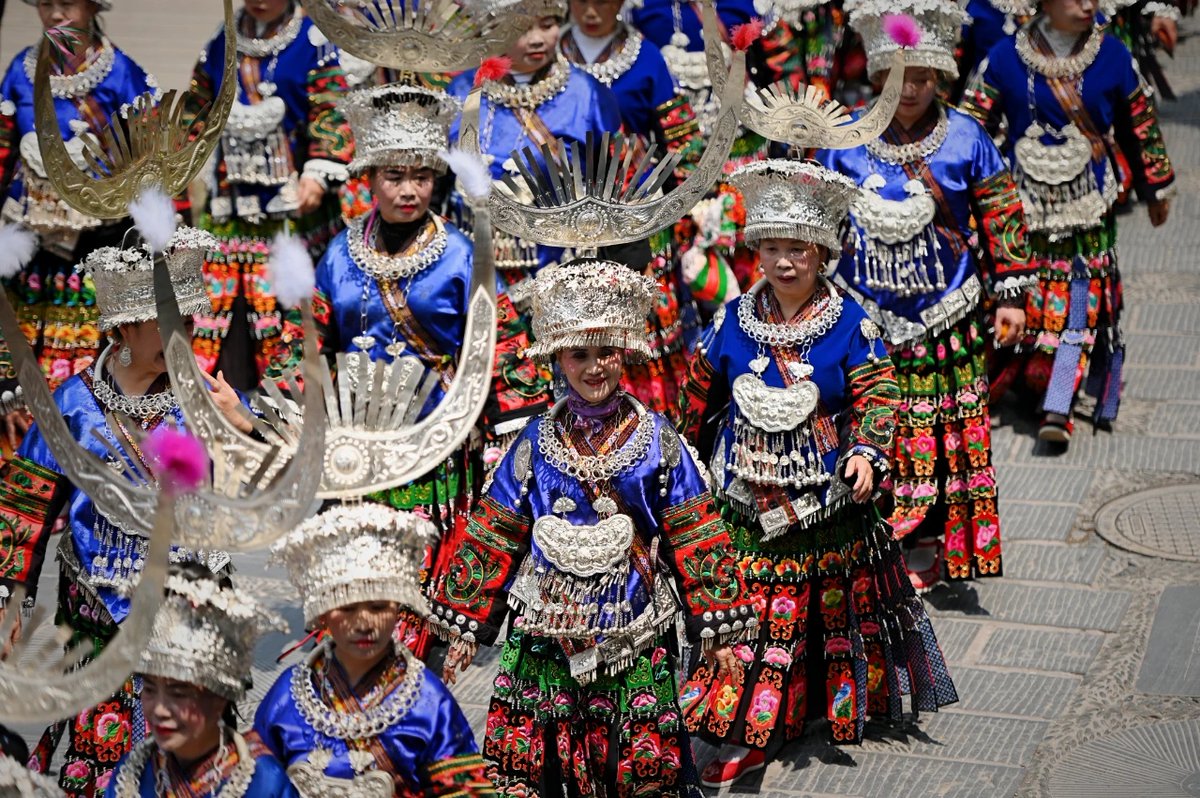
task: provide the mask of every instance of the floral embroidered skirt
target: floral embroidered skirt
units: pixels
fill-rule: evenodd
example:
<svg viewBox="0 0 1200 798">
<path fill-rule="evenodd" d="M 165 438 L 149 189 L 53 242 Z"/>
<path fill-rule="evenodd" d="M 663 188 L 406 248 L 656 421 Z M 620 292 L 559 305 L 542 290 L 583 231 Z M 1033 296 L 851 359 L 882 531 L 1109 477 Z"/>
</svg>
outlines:
<svg viewBox="0 0 1200 798">
<path fill-rule="evenodd" d="M 50 773 L 54 755 L 65 733 L 68 740 L 58 784 L 70 798 L 97 798 L 104 795 L 118 761 L 138 742 L 144 738 L 145 725 L 135 684 L 131 677 L 116 694 L 94 707 L 47 728 L 33 752 L 29 763 L 30 769 L 43 773 Z M 75 646 L 91 638 L 94 658 L 119 630 L 98 598 L 63 570 L 59 580 L 59 600 L 56 624 L 71 626 L 72 635 L 66 647 Z"/>
<path fill-rule="evenodd" d="M 218 238 L 218 248 L 206 254 L 204 272 L 212 305 L 212 313 L 197 316 L 193 344 L 200 367 L 211 374 L 223 368 L 227 380 L 237 389 L 253 389 L 283 348 L 279 345 L 283 327 L 283 318 L 274 296 L 266 271 L 271 239 L 286 228 L 304 239 L 314 260 L 318 260 L 342 226 L 336 203 L 330 199 L 317 211 L 297 221 L 281 219 L 252 224 L 238 219 L 217 223 L 206 215 L 201 218 L 201 226 Z M 221 360 L 221 353 L 227 348 L 235 361 Z"/>
<path fill-rule="evenodd" d="M 830 722 L 833 743 L 861 743 L 867 714 L 899 721 L 902 715 L 902 696 L 910 694 L 912 712 L 933 711 L 958 699 L 925 610 L 906 575 L 899 548 L 873 509 L 850 505 L 816 526 L 762 542 L 759 523 L 725 507 L 734 545 L 742 552 L 741 569 L 760 621 L 758 639 L 733 648 L 746 667 L 741 680 L 715 675 L 703 660 L 694 664 L 680 699 L 688 730 L 711 742 L 765 749 L 800 736 L 807 720 L 824 717 Z"/>
<path fill-rule="evenodd" d="M 1118 326 L 1124 299 L 1116 255 L 1116 220 L 1111 212 L 1096 226 L 1053 241 L 1043 233 L 1030 234 L 1030 247 L 1039 270 L 1039 282 L 1026 305 L 1026 353 L 1012 358 L 996 381 L 1004 386 L 1019 378 L 1042 398 L 1042 410 L 1069 416 L 1080 386 L 1097 399 L 1096 420 L 1108 422 L 1117 416 L 1125 346 Z"/>
<path fill-rule="evenodd" d="M 568 660 L 558 641 L 513 631 L 504 645 L 488 714 L 483 750 L 488 775 L 500 795 L 524 798 L 561 798 L 589 796 L 600 798 L 700 797 L 688 736 L 680 720 L 673 656 L 662 638 L 635 660 L 631 669 L 617 676 L 603 674 L 585 687 L 570 676 Z"/>
<path fill-rule="evenodd" d="M 896 536 L 936 537 L 944 534 L 944 555 L 950 580 L 1001 575 L 1001 544 L 995 472 L 991 458 L 987 360 L 990 341 L 978 314 L 973 313 L 937 336 L 890 352 L 901 393 L 892 476 L 895 505 L 890 521 Z"/>
</svg>

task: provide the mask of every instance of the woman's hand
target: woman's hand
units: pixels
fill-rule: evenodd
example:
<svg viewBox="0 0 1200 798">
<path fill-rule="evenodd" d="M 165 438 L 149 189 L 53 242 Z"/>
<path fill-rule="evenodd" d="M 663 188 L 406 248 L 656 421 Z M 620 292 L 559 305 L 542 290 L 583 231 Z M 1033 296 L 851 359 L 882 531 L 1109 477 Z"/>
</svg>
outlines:
<svg viewBox="0 0 1200 798">
<path fill-rule="evenodd" d="M 704 655 L 710 669 L 719 674 L 723 674 L 729 677 L 734 681 L 741 681 L 743 670 L 742 663 L 730 645 L 722 645 L 706 651 Z"/>
<path fill-rule="evenodd" d="M 19 446 L 22 438 L 28 431 L 31 425 L 31 418 L 27 410 L 17 410 L 2 416 L 2 426 L 10 447 L 14 452 Z"/>
<path fill-rule="evenodd" d="M 455 685 L 457 678 L 456 670 L 465 673 L 474 660 L 478 650 L 478 644 L 456 638 L 451 643 L 444 665 L 442 678 L 445 685 Z"/>
<path fill-rule="evenodd" d="M 996 309 L 994 341 L 998 347 L 1006 347 L 1015 345 L 1023 338 L 1025 331 L 1025 313 L 1023 308 L 1005 307 L 1001 306 Z"/>
<path fill-rule="evenodd" d="M 218 372 L 215 378 L 207 373 L 202 372 L 210 388 L 210 394 L 214 402 L 226 418 L 235 428 L 244 433 L 249 433 L 253 431 L 253 425 L 241 414 L 240 409 L 242 405 L 240 398 L 234 389 L 225 381 L 222 370 Z"/>
<path fill-rule="evenodd" d="M 5 607 L 0 607 L 0 628 L 2 628 L 6 620 L 7 612 L 12 611 L 14 618 L 14 623 L 9 635 L 4 640 L 0 641 L 0 662 L 7 660 L 16 644 L 21 639 L 23 624 L 20 606 L 11 602 Z"/>
<path fill-rule="evenodd" d="M 854 455 L 848 459 L 844 475 L 847 483 L 853 479 L 851 486 L 853 500 L 858 503 L 863 503 L 869 499 L 873 491 L 875 476 L 874 471 L 869 460 L 861 455 Z"/>
<path fill-rule="evenodd" d="M 1148 203 L 1147 209 L 1150 221 L 1153 227 L 1159 227 L 1166 223 L 1169 217 L 1170 203 L 1169 198 Z"/>
<path fill-rule="evenodd" d="M 298 214 L 305 215 L 311 213 L 319 208 L 325 193 L 325 189 L 316 179 L 309 177 L 301 177 L 299 181 L 299 199 Z"/>
</svg>

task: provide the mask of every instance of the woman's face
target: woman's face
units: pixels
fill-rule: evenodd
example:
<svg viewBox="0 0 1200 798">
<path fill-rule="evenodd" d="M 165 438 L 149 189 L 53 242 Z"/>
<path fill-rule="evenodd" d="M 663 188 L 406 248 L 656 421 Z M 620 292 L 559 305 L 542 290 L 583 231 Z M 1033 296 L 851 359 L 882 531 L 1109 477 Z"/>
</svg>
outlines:
<svg viewBox="0 0 1200 798">
<path fill-rule="evenodd" d="M 558 354 L 558 363 L 569 384 L 582 399 L 591 404 L 597 404 L 609 398 L 617 388 L 623 373 L 624 351 L 614 347 L 580 347 L 562 350 Z"/>
<path fill-rule="evenodd" d="M 273 22 L 281 18 L 291 5 L 291 0 L 245 0 L 244 6 L 247 13 L 256 21 L 264 24 Z"/>
<path fill-rule="evenodd" d="M 322 618 L 323 625 L 329 632 L 335 644 L 334 655 L 345 667 L 365 670 L 372 667 L 393 649 L 392 633 L 399 619 L 399 606 L 396 602 L 377 601 L 373 602 L 361 602 L 332 610 Z"/>
<path fill-rule="evenodd" d="M 55 27 L 69 27 L 87 31 L 92 31 L 94 18 L 99 11 L 99 6 L 91 0 L 38 0 L 37 9 L 43 29 L 48 30 Z"/>
<path fill-rule="evenodd" d="M 512 60 L 512 73 L 525 74 L 535 72 L 548 64 L 554 59 L 560 30 L 560 20 L 553 16 L 546 16 L 541 18 L 512 45 L 506 54 Z"/>
<path fill-rule="evenodd" d="M 908 128 L 922 119 L 934 101 L 938 89 L 939 76 L 936 70 L 926 67 L 906 67 L 904 74 L 904 80 L 901 96 L 894 117 Z M 881 80 L 886 81 L 887 71 L 882 74 Z"/>
<path fill-rule="evenodd" d="M 144 716 L 156 743 L 163 751 L 171 753 L 184 762 L 199 759 L 220 743 L 220 721 L 228 703 L 226 699 L 198 686 L 182 681 L 143 675 L 141 698 Z"/>
<path fill-rule="evenodd" d="M 423 167 L 374 168 L 370 175 L 371 190 L 383 219 L 389 223 L 403 223 L 415 221 L 424 217 L 429 208 L 435 184 L 435 173 L 431 168 Z"/>
<path fill-rule="evenodd" d="M 805 302 L 811 296 L 816 287 L 818 276 L 822 271 L 829 254 L 826 248 L 820 245 L 796 239 L 767 238 L 759 242 L 760 267 L 766 279 L 780 301 L 788 304 Z"/>
<path fill-rule="evenodd" d="M 570 5 L 571 20 L 581 32 L 591 37 L 600 38 L 611 34 L 616 30 L 622 0 L 571 0 Z"/>
<path fill-rule="evenodd" d="M 1060 31 L 1077 33 L 1081 34 L 1091 29 L 1094 24 L 1098 6 L 1096 0 L 1044 0 L 1042 4 L 1043 11 L 1049 20 L 1052 27 Z"/>
</svg>

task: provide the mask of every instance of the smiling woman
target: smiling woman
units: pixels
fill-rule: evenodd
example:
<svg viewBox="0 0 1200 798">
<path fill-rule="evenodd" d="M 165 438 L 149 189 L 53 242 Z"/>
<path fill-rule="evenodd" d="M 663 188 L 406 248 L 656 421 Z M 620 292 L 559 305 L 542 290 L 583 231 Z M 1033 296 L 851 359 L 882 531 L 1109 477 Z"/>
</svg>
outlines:
<svg viewBox="0 0 1200 798">
<path fill-rule="evenodd" d="M 255 641 L 276 620 L 228 584 L 200 567 L 175 568 L 167 581 L 167 593 L 139 667 L 142 686 L 141 705 L 150 736 L 119 761 L 106 788 L 109 798 L 155 798 L 166 795 L 219 795 L 223 798 L 298 798 L 283 768 L 253 732 L 244 737 L 236 731 L 235 703 L 243 697 L 249 684 Z"/>
</svg>

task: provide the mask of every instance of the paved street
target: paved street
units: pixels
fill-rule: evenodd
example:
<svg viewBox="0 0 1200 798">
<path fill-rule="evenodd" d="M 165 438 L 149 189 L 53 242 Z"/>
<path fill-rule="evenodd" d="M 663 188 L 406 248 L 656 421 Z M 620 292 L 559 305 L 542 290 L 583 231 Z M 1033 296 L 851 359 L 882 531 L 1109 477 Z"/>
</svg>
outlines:
<svg viewBox="0 0 1200 798">
<path fill-rule="evenodd" d="M 1152 231 L 1141 206 L 1121 219 L 1121 267 L 1126 276 L 1128 353 L 1124 404 L 1114 433 L 1093 435 L 1090 425 L 1080 422 L 1068 453 L 1057 456 L 1036 444 L 1036 428 L 1011 405 L 1000 409 L 1003 425 L 994 435 L 1005 543 L 1005 577 L 932 593 L 927 599 L 962 700 L 949 710 L 922 718 L 919 728 L 872 728 L 862 748 L 826 747 L 822 727 L 784 751 L 780 761 L 726 793 L 770 798 L 903 796 L 1073 798 L 1200 796 L 1200 469 L 1200 34 L 1200 19 L 1182 23 L 1188 38 L 1167 68 L 1181 99 L 1162 108 L 1167 144 L 1181 178 L 1169 225 Z M 216 24 L 220 5 L 214 0 L 117 0 L 109 34 L 171 86 L 183 83 L 204 38 Z M 296 599 L 278 570 L 266 570 L 263 556 L 236 558 L 244 584 L 282 611 Z M 477 730 L 481 732 L 496 657 L 487 655 L 455 691 Z M 21 2 L 10 2 L 0 51 L 5 59 L 32 36 L 33 12 Z M 270 684 L 280 644 L 301 634 L 299 611 L 286 611 L 294 631 L 269 638 L 260 648 L 255 698 Z"/>
</svg>

